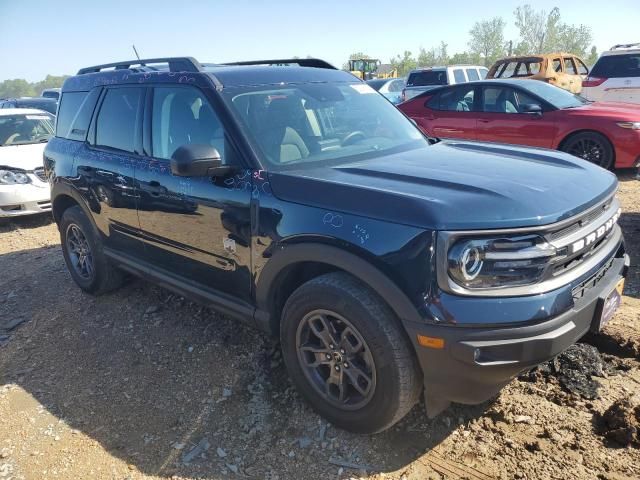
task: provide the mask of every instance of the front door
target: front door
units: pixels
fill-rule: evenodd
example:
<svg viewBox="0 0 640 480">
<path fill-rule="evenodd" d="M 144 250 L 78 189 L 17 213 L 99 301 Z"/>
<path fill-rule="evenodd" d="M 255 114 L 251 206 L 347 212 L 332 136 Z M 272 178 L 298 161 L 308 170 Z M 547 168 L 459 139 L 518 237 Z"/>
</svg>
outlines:
<svg viewBox="0 0 640 480">
<path fill-rule="evenodd" d="M 239 158 L 226 138 L 224 127 L 203 91 L 193 86 L 152 87 L 148 95 L 145 134 L 145 145 L 149 155 L 139 162 L 136 169 L 136 186 L 139 191 L 138 212 L 141 234 L 145 244 L 145 258 L 149 263 L 193 284 L 247 301 L 251 299 L 250 250 L 251 225 L 250 212 L 252 174 L 245 171 L 230 178 L 176 176 L 171 172 L 170 159 L 176 148 L 186 144 L 208 144 L 218 149 L 224 164 L 236 164 Z M 230 188 L 237 185 L 243 182 L 243 188 Z"/>
<path fill-rule="evenodd" d="M 525 105 L 532 104 L 540 105 L 544 110 L 544 105 L 537 99 L 519 89 L 499 86 L 489 86 L 482 89 L 481 111 L 478 115 L 477 134 L 477 140 L 540 147 L 551 148 L 557 130 L 553 112 L 544 112 L 540 115 L 525 113 Z"/>
<path fill-rule="evenodd" d="M 421 109 L 420 113 L 414 118 L 428 135 L 441 139 L 454 138 L 476 140 L 476 105 L 475 87 L 468 85 L 445 90 L 430 99 L 427 104 L 425 109 Z"/>
</svg>

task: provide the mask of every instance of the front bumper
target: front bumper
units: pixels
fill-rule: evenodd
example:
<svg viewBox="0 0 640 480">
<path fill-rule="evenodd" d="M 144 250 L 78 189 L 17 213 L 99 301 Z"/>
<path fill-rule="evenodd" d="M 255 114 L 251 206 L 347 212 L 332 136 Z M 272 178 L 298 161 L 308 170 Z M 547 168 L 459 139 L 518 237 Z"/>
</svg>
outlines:
<svg viewBox="0 0 640 480">
<path fill-rule="evenodd" d="M 6 185 L 0 186 L 0 218 L 12 217 L 50 212 L 51 206 L 49 184 L 32 178 L 33 183 L 16 185 Z"/>
<path fill-rule="evenodd" d="M 451 401 L 466 404 L 476 404 L 488 400 L 513 378 L 522 372 L 552 358 L 580 339 L 591 328 L 597 311 L 602 301 L 616 286 L 620 279 L 626 276 L 629 265 L 629 255 L 623 254 L 610 260 L 577 284 L 581 285 L 588 279 L 598 277 L 594 284 L 580 289 L 580 296 L 569 310 L 554 317 L 531 324 L 513 327 L 467 327 L 405 323 L 415 348 L 425 379 L 425 397 L 429 416 L 438 415 Z M 417 342 L 417 334 L 444 339 L 444 349 L 421 347 Z M 495 310 L 500 311 L 500 299 L 496 299 Z"/>
</svg>

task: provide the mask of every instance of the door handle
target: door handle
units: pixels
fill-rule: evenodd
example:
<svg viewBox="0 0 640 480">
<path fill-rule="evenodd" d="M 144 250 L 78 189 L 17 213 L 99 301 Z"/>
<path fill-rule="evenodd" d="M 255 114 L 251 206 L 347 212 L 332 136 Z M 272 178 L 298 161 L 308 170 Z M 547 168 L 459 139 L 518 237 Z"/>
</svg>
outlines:
<svg viewBox="0 0 640 480">
<path fill-rule="evenodd" d="M 478 119 L 477 121 L 481 123 L 490 123 L 491 120 L 489 119 Z"/>
</svg>

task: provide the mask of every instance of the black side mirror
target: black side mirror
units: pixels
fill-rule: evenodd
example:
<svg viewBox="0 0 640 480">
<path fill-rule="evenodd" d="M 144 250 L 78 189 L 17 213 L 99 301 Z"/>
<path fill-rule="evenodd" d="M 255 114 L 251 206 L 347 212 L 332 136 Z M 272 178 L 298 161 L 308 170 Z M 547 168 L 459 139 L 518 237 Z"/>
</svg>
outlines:
<svg viewBox="0 0 640 480">
<path fill-rule="evenodd" d="M 224 176 L 233 170 L 232 167 L 223 165 L 221 157 L 216 148 L 206 144 L 187 144 L 181 146 L 173 152 L 170 163 L 172 174 L 178 176 L 188 177 L 209 176 Z"/>
<path fill-rule="evenodd" d="M 522 107 L 522 113 L 532 114 L 537 116 L 541 116 L 543 111 L 541 105 L 537 104 L 524 104 Z"/>
</svg>

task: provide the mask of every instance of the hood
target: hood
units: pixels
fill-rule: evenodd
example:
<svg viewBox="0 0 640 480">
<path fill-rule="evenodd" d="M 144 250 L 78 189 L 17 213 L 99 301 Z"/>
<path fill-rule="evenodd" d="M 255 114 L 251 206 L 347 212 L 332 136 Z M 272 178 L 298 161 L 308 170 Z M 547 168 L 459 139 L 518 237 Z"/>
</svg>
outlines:
<svg viewBox="0 0 640 480">
<path fill-rule="evenodd" d="M 38 143 L 34 144 L 0 146 L 0 167 L 4 166 L 31 171 L 37 168 L 43 167 L 43 153 L 47 143 Z"/>
<path fill-rule="evenodd" d="M 640 108 L 635 104 L 616 102 L 595 102 L 574 108 L 565 109 L 566 112 L 572 113 L 570 114 L 602 117 L 609 118 L 616 120 L 636 121 L 640 121 Z"/>
<path fill-rule="evenodd" d="M 553 223 L 575 215 L 604 199 L 615 191 L 618 181 L 613 174 L 585 161 L 563 153 L 546 150 L 485 143 L 450 141 L 414 150 L 332 167 L 307 168 L 294 171 L 269 173 L 273 194 L 283 200 L 356 215 L 436 230 L 490 229 L 536 226 Z"/>
</svg>

